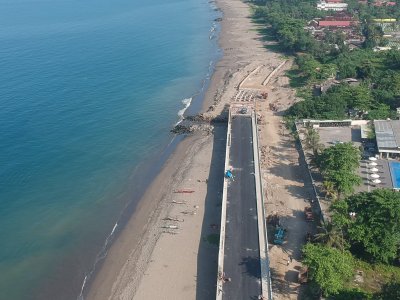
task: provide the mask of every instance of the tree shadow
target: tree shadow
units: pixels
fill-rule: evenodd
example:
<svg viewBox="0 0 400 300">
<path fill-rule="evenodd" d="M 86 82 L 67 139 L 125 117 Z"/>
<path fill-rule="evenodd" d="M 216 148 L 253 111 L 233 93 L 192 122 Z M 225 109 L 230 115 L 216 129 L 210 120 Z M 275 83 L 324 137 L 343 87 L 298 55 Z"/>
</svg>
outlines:
<svg viewBox="0 0 400 300">
<path fill-rule="evenodd" d="M 287 50 L 282 47 L 276 39 L 271 26 L 266 25 L 264 26 L 259 26 L 256 30 L 260 37 L 255 39 L 264 43 L 263 47 L 268 50 L 277 53 L 282 54 L 286 54 L 284 53 L 290 54 Z M 262 25 L 261 21 L 256 21 L 255 23 L 253 20 L 253 23 L 258 25 Z"/>
<path fill-rule="evenodd" d="M 313 189 L 311 185 L 297 186 L 293 185 L 289 185 L 285 187 L 288 192 L 294 197 L 297 198 L 304 198 L 308 200 L 312 200 L 313 198 Z"/>
<path fill-rule="evenodd" d="M 220 224 L 222 194 L 224 178 L 225 151 L 226 141 L 227 123 L 216 123 L 214 125 L 213 148 L 207 186 L 207 192 L 205 202 L 204 216 L 198 217 L 204 217 L 201 232 L 201 238 L 198 250 L 197 269 L 196 300 L 206 300 L 215 298 L 216 290 L 217 273 L 218 265 L 218 245 L 214 245 L 209 243 L 206 237 L 216 232 L 211 228 L 210 224 Z M 226 109 L 219 117 L 226 117 Z"/>
<path fill-rule="evenodd" d="M 361 132 L 360 130 L 356 128 L 352 128 L 351 131 L 351 141 L 357 143 L 361 143 Z"/>
<path fill-rule="evenodd" d="M 307 83 L 307 78 L 301 75 L 301 71 L 298 69 L 291 69 L 286 71 L 286 75 L 289 79 L 289 86 L 292 88 L 299 88 L 304 87 Z"/>
<path fill-rule="evenodd" d="M 285 278 L 278 278 L 276 270 L 273 267 L 269 270 L 271 271 L 272 283 L 272 290 L 275 294 L 279 294 L 289 298 L 291 294 L 294 294 L 298 293 L 298 289 L 295 287 L 291 286 L 289 282 L 286 279 L 286 275 Z"/>
<path fill-rule="evenodd" d="M 284 278 L 287 282 L 291 282 L 296 283 L 298 282 L 298 277 L 299 271 L 293 270 L 288 270 L 285 275 Z"/>
<path fill-rule="evenodd" d="M 298 142 L 294 143 L 290 140 L 283 140 L 279 145 L 271 148 L 272 155 L 275 161 L 279 161 L 280 163 L 273 166 L 268 169 L 270 173 L 276 176 L 286 180 L 290 180 L 296 182 L 304 184 L 312 184 L 307 175 L 308 172 L 307 166 L 300 156 L 298 158 L 296 161 L 292 161 L 288 160 L 289 155 L 286 155 L 285 152 L 287 150 L 293 149 L 293 145 L 299 153 L 300 152 Z"/>
<path fill-rule="evenodd" d="M 259 278 L 261 278 L 261 274 L 260 259 L 258 255 L 256 257 L 252 256 L 254 257 L 248 256 L 243 258 L 239 265 L 245 265 L 246 271 L 246 273 L 252 277 Z"/>
</svg>

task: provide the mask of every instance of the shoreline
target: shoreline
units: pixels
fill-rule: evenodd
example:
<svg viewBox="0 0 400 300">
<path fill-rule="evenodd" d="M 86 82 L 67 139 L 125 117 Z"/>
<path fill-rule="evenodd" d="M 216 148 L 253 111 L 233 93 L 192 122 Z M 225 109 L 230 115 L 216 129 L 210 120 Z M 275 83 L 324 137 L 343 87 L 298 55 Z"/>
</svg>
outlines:
<svg viewBox="0 0 400 300">
<path fill-rule="evenodd" d="M 159 210 L 166 205 L 160 202 L 165 195 L 154 195 L 154 190 L 162 190 L 161 187 L 168 189 L 172 185 L 177 184 L 176 180 L 169 179 L 167 174 L 172 172 L 172 178 L 178 175 L 178 172 L 184 170 L 178 166 L 181 161 L 187 161 L 193 159 L 195 153 L 189 154 L 190 148 L 194 146 L 198 148 L 202 144 L 198 135 L 193 135 L 187 136 L 177 135 L 171 139 L 171 144 L 175 144 L 172 150 L 167 149 L 170 145 L 167 146 L 166 151 L 169 152 L 158 168 L 160 171 L 148 185 L 137 203 L 133 212 L 123 224 L 116 236 L 112 236 L 116 228 L 120 227 L 120 222 L 117 221 L 110 235 L 113 239 L 104 259 L 100 261 L 88 278 L 85 276 L 78 300 L 89 299 L 107 299 L 105 290 L 111 291 L 115 283 L 113 279 L 125 267 L 126 263 L 132 260 L 127 257 L 123 258 L 122 250 L 131 249 L 133 250 L 130 255 L 139 256 L 143 251 L 144 244 L 150 241 L 151 237 L 149 232 L 156 223 L 160 221 L 160 215 Z M 199 93 L 192 96 L 190 101 L 190 105 L 183 108 L 185 115 L 187 111 L 193 112 L 197 109 L 197 113 L 204 113 L 209 106 L 213 103 L 211 95 L 216 93 L 216 83 L 213 83 L 217 66 L 224 56 L 221 55 L 220 38 L 222 33 L 221 24 L 223 22 L 213 21 L 220 24 L 215 25 L 217 36 L 217 61 L 210 61 L 211 73 L 210 78 L 205 78 Z M 135 268 L 136 270 L 139 265 L 143 268 L 149 260 L 145 258 L 145 261 L 138 262 Z M 145 248 L 153 248 L 159 237 L 149 242 L 153 245 Z M 183 121 L 181 118 L 175 125 Z M 152 249 L 147 249 L 151 255 Z M 197 97 L 201 98 L 195 102 Z M 221 11 L 217 5 L 217 10 Z M 216 4 L 217 1 L 211 1 Z"/>
<path fill-rule="evenodd" d="M 194 156 L 192 147 L 196 148 L 197 144 L 193 143 L 197 140 L 195 136 L 189 136 L 179 143 L 175 150 L 167 160 L 160 173 L 150 185 L 141 199 L 138 204 L 135 211 L 113 243 L 106 257 L 89 286 L 87 295 L 84 295 L 84 299 L 115 299 L 112 295 L 116 281 L 121 285 L 125 274 L 128 270 L 136 270 L 137 273 L 143 273 L 152 250 L 160 235 L 157 225 L 160 223 L 160 216 L 162 212 L 170 203 L 161 203 L 162 199 L 166 196 L 165 190 L 172 189 L 183 175 L 184 170 L 180 166 L 183 157 L 189 155 Z M 137 282 L 143 274 L 136 277 L 132 274 L 129 279 Z M 105 291 L 109 291 L 110 296 L 106 295 Z M 154 229 L 158 233 L 153 233 Z"/>
<path fill-rule="evenodd" d="M 133 214 L 113 243 L 105 259 L 89 285 L 87 291 L 84 295 L 86 300 L 119 299 L 210 299 L 215 296 L 215 287 L 217 270 L 218 242 L 214 245 L 212 240 L 220 230 L 213 225 L 220 224 L 220 207 L 223 181 L 225 146 L 225 126 L 215 126 L 213 136 L 198 132 L 183 139 L 166 161 L 161 171 L 147 189 Z M 256 25 L 250 22 L 250 6 L 239 0 L 218 0 L 214 3 L 223 13 L 218 40 L 219 49 L 224 52 L 215 67 L 203 100 L 201 112 L 214 116 L 220 115 L 235 95 L 239 84 L 256 66 L 263 65 L 275 67 L 282 61 L 279 55 L 266 50 L 264 43 L 255 29 Z M 189 195 L 173 193 L 173 189 L 191 188 L 194 192 Z M 172 216 L 184 221 L 175 223 L 166 222 L 162 219 Z M 166 230 L 161 228 L 172 224 L 180 229 Z M 184 212 L 195 212 L 195 215 L 181 214 Z M 214 106 L 212 111 L 208 111 L 210 106 Z"/>
</svg>

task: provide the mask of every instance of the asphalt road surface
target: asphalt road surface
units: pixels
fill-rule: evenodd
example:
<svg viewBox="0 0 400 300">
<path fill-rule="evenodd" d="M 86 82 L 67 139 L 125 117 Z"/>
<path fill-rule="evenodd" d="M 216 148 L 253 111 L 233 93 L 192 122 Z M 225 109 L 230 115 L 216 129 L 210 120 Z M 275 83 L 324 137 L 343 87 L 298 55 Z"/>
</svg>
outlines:
<svg viewBox="0 0 400 300">
<path fill-rule="evenodd" d="M 226 234 L 224 258 L 224 267 L 225 277 L 231 278 L 231 281 L 223 284 L 223 300 L 232 300 L 257 299 L 261 292 L 261 276 L 259 254 L 259 247 L 257 218 L 256 195 L 254 172 L 254 160 L 252 144 L 252 137 L 251 116 L 234 116 L 232 121 L 230 159 L 230 164 L 233 168 L 234 181 L 231 181 L 228 186 L 227 201 L 227 217 Z"/>
</svg>

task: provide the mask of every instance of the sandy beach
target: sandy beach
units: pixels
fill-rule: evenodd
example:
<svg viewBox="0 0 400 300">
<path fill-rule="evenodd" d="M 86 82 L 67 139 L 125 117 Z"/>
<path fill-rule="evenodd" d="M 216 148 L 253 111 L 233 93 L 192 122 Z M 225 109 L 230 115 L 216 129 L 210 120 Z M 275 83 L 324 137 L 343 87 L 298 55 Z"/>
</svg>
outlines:
<svg viewBox="0 0 400 300">
<path fill-rule="evenodd" d="M 113 299 L 212 299 L 215 295 L 221 198 L 223 181 L 226 127 L 222 124 L 215 125 L 213 134 L 198 132 L 184 139 L 166 163 L 161 172 L 147 190 L 136 211 L 114 243 L 90 287 L 85 299 L 94 300 Z M 219 43 L 224 55 L 217 65 L 205 96 L 204 109 L 208 115 L 217 116 L 221 114 L 228 103 L 234 99 L 243 80 L 250 74 L 263 79 L 285 60 L 279 54 L 266 49 L 266 42 L 258 33 L 256 24 L 252 24 L 250 6 L 239 0 L 219 0 L 215 2 L 223 13 Z M 250 88 L 258 83 L 250 78 L 245 83 Z M 274 131 L 280 128 L 269 128 Z M 211 105 L 213 110 L 208 110 Z"/>
</svg>

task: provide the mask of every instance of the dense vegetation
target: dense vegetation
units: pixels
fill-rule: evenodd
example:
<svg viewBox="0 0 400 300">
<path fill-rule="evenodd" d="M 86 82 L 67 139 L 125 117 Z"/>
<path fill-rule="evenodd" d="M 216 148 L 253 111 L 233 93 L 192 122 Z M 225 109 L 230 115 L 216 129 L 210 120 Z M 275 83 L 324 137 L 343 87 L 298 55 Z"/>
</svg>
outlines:
<svg viewBox="0 0 400 300">
<path fill-rule="evenodd" d="M 400 237 L 400 193 L 387 189 L 379 189 L 369 193 L 365 192 L 356 194 L 349 197 L 344 201 L 337 201 L 331 207 L 334 213 L 332 217 L 332 224 L 336 227 L 342 230 L 354 253 L 363 257 L 371 261 L 377 261 L 385 263 L 394 262 L 395 259 L 399 257 Z M 354 213 L 354 217 L 350 217 L 350 213 Z"/>
<path fill-rule="evenodd" d="M 289 0 L 270 0 L 255 9 L 255 16 L 257 20 L 268 24 L 267 30 L 270 35 L 279 42 L 281 50 L 287 53 L 295 55 L 297 68 L 289 72 L 293 85 L 305 86 L 308 92 L 300 94 L 305 100 L 296 104 L 288 111 L 288 115 L 297 118 L 342 119 L 348 117 L 349 110 L 356 110 L 360 112 L 360 117 L 367 119 L 381 119 L 395 116 L 395 109 L 400 106 L 400 70 L 399 65 L 400 51 L 394 50 L 383 52 L 373 52 L 372 47 L 386 45 L 382 30 L 371 22 L 372 17 L 395 17 L 400 16 L 400 6 L 390 7 L 375 7 L 371 5 L 360 4 L 356 1 L 349 1 L 349 10 L 357 13 L 362 31 L 365 37 L 364 47 L 350 51 L 341 32 L 328 32 L 322 41 L 315 40 L 311 34 L 304 29 L 307 22 L 317 17 L 321 17 L 328 13 L 316 10 L 315 1 Z M 321 83 L 334 78 L 339 80 L 347 78 L 355 78 L 359 80 L 359 85 L 354 86 L 344 83 L 329 89 L 327 93 L 320 95 L 313 95 L 310 90 L 314 84 Z"/>
<path fill-rule="evenodd" d="M 325 296 L 337 293 L 344 288 L 345 284 L 353 275 L 353 259 L 351 255 L 348 251 L 341 251 L 335 248 L 334 248 L 319 244 L 313 245 L 315 244 L 308 243 L 303 250 L 305 258 L 303 262 L 309 267 L 310 274 L 309 278 L 317 283 L 324 293 Z"/>
<path fill-rule="evenodd" d="M 266 38 L 278 41 L 278 50 L 295 58 L 294 68 L 288 72 L 291 85 L 298 89 L 298 96 L 303 99 L 292 106 L 287 112 L 288 118 L 343 119 L 351 117 L 367 119 L 395 118 L 395 109 L 400 106 L 400 51 L 395 49 L 381 52 L 373 52 L 374 47 L 388 45 L 382 29 L 371 21 L 375 18 L 393 18 L 400 19 L 400 5 L 376 7 L 371 0 L 363 4 L 356 0 L 345 0 L 349 5 L 348 9 L 359 22 L 359 30 L 366 38 L 361 48 L 351 50 L 345 40 L 345 35 L 339 31 L 326 33 L 322 40 L 316 40 L 304 27 L 314 18 L 332 14 L 316 10 L 316 0 L 268 0 L 259 2 L 254 11 L 254 17 L 257 22 L 265 25 L 262 31 Z M 311 128 L 307 128 L 303 141 L 306 148 L 312 151 L 311 164 L 319 169 L 324 178 L 324 185 L 328 196 L 335 200 L 331 206 L 332 219 L 321 227 L 313 243 L 307 243 L 303 249 L 304 259 L 303 263 L 309 267 L 310 291 L 318 296 L 322 294 L 330 299 L 351 300 L 376 300 L 389 299 L 400 300 L 400 207 L 400 194 L 387 189 L 382 189 L 367 193 L 353 194 L 354 188 L 361 181 L 356 171 L 359 165 L 360 151 L 349 143 L 340 143 L 325 149 L 320 143 L 318 133 Z M 363 273 L 363 282 L 354 283 L 355 273 Z M 312 90 L 317 85 L 326 86 L 328 90 Z"/>
<path fill-rule="evenodd" d="M 339 199 L 341 195 L 347 195 L 354 192 L 354 186 L 361 184 L 361 177 L 356 173 L 359 166 L 360 156 L 360 151 L 350 143 L 344 143 L 342 144 L 337 144 L 331 147 L 324 149 L 318 158 L 318 164 L 325 181 L 325 186 L 331 186 Z"/>
<path fill-rule="evenodd" d="M 326 224 L 315 238 L 317 243 L 313 244 L 309 243 L 303 248 L 304 258 L 303 263 L 308 266 L 312 283 L 311 287 L 334 299 L 399 299 L 400 271 L 397 267 L 378 267 L 380 262 L 387 266 L 398 263 L 400 242 L 400 194 L 389 189 L 379 189 L 369 193 L 365 192 L 350 196 L 344 200 L 334 202 L 331 208 L 333 212 L 332 221 Z M 385 272 L 388 282 L 382 286 L 381 291 L 370 293 L 371 285 L 366 285 L 365 290 L 355 289 L 351 284 L 355 274 L 355 270 L 364 270 L 367 274 L 369 268 L 379 268 L 379 275 L 375 272 L 368 276 L 375 277 L 381 277 Z"/>
</svg>

